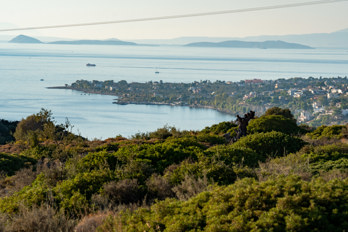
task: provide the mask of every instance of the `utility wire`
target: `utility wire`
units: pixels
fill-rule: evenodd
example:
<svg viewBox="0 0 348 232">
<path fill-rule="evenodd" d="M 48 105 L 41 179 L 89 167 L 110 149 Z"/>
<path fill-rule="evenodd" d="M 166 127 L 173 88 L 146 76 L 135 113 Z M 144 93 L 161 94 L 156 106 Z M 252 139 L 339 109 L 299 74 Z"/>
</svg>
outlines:
<svg viewBox="0 0 348 232">
<path fill-rule="evenodd" d="M 174 15 L 154 17 L 144 18 L 139 18 L 122 20 L 110 21 L 96 22 L 73 24 L 56 25 L 44 26 L 39 26 L 18 28 L 0 29 L 0 32 L 16 31 L 45 29 L 60 28 L 76 27 L 100 25 L 113 24 L 129 23 L 136 22 L 155 21 L 173 19 L 207 16 L 216 15 L 231 14 L 247 12 L 251 12 L 267 10 L 288 8 L 306 6 L 314 5 L 325 4 L 340 2 L 347 2 L 348 0 L 321 0 L 317 1 L 314 1 L 298 3 L 278 5 L 259 7 L 230 10 L 218 11 L 196 13 L 188 14 Z"/>
</svg>

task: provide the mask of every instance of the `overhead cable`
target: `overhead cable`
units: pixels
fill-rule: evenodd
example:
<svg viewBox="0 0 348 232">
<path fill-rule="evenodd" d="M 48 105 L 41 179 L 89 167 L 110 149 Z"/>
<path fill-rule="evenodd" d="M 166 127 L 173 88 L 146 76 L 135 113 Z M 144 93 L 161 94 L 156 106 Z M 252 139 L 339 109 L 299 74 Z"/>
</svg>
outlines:
<svg viewBox="0 0 348 232">
<path fill-rule="evenodd" d="M 160 16 L 156 17 L 142 18 L 129 19 L 121 20 L 110 21 L 94 22 L 84 23 L 70 24 L 56 25 L 40 26 L 24 27 L 20 28 L 0 29 L 0 32 L 16 31 L 45 29 L 62 28 L 76 27 L 91 26 L 111 24 L 131 23 L 135 22 L 156 21 L 162 20 L 175 19 L 195 17 L 209 16 L 216 15 L 231 14 L 247 12 L 251 12 L 267 10 L 289 8 L 314 5 L 334 3 L 341 2 L 347 2 L 348 0 L 318 0 L 320 1 L 315 1 L 296 3 L 279 5 L 267 6 L 239 9 L 219 11 L 204 12 L 187 14 L 175 15 Z"/>
</svg>

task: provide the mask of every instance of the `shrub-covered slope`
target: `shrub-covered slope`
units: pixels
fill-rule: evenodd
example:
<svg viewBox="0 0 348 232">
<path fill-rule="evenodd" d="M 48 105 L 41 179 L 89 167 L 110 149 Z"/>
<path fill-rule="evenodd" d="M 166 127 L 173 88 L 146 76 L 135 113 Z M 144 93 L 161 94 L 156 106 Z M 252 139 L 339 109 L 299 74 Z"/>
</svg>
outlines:
<svg viewBox="0 0 348 232">
<path fill-rule="evenodd" d="M 277 109 L 249 122 L 248 135 L 233 143 L 224 138 L 225 133 L 234 133 L 238 126 L 232 122 L 225 122 L 208 127 L 201 131 L 179 131 L 175 128 L 165 127 L 151 133 L 139 134 L 129 139 L 118 137 L 100 141 L 89 141 L 69 133 L 69 125 L 55 125 L 50 113 L 44 110 L 21 121 L 14 132 L 15 142 L 6 144 L 7 147 L 21 147 L 19 154 L 0 153 L 0 166 L 2 175 L 0 179 L 0 231 L 19 231 L 26 226 L 32 227 L 34 231 L 53 231 L 54 224 L 60 231 L 86 231 L 82 228 L 92 228 L 88 231 L 183 231 L 242 231 L 257 230 L 292 231 L 325 230 L 340 231 L 347 226 L 347 149 L 347 125 L 324 127 L 311 130 L 297 126 L 288 110 Z M 52 217 L 42 217 L 45 213 Z"/>
</svg>

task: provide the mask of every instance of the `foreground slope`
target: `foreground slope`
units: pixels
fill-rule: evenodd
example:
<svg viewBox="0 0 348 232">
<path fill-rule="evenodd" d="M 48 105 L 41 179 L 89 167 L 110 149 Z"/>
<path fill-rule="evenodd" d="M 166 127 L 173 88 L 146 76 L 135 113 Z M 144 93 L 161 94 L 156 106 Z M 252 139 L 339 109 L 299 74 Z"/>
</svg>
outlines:
<svg viewBox="0 0 348 232">
<path fill-rule="evenodd" d="M 347 125 L 324 126 L 314 129 L 296 125 L 289 110 L 274 109 L 268 111 L 264 116 L 251 120 L 248 127 L 248 135 L 233 143 L 226 140 L 223 134 L 230 133 L 232 137 L 239 127 L 233 122 L 223 122 L 200 131 L 180 131 L 169 126 L 150 133 L 138 134 L 129 139 L 117 137 L 101 141 L 90 141 L 69 132 L 71 125 L 56 125 L 49 111 L 44 110 L 19 122 L 14 134 L 14 142 L 0 146 L 0 167 L 3 174 L 0 180 L 0 231 L 166 231 L 232 231 L 266 230 L 285 231 L 322 230 L 339 231 L 347 227 L 347 206 L 348 130 Z M 273 127 L 272 122 L 276 122 L 278 127 Z"/>
</svg>

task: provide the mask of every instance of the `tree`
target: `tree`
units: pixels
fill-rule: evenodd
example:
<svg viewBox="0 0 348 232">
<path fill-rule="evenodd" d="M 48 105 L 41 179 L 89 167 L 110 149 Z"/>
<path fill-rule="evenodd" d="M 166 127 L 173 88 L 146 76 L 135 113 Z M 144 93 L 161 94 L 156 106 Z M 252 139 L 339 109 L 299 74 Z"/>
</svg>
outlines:
<svg viewBox="0 0 348 232">
<path fill-rule="evenodd" d="M 38 140 L 43 140 L 49 138 L 51 138 L 54 134 L 55 129 L 54 131 L 55 126 L 53 122 L 52 115 L 51 111 L 42 108 L 40 112 L 27 117 L 27 118 L 20 121 L 17 126 L 14 136 L 17 141 L 20 140 L 25 141 L 32 145 L 34 146 L 36 145 Z M 36 141 L 35 144 L 31 144 L 34 141 Z"/>
<path fill-rule="evenodd" d="M 13 134 L 18 123 L 18 121 L 11 122 L 6 120 L 0 120 L 0 144 L 5 144 L 9 142 L 14 141 L 14 139 Z"/>
</svg>

